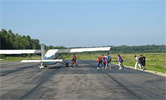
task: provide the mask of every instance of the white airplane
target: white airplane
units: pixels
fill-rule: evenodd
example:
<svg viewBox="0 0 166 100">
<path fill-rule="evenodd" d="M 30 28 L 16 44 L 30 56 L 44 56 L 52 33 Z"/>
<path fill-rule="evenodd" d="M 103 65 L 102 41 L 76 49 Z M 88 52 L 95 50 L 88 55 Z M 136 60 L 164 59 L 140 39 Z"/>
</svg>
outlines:
<svg viewBox="0 0 166 100">
<path fill-rule="evenodd" d="M 66 62 L 63 58 L 61 54 L 67 53 L 71 53 L 86 52 L 101 51 L 110 51 L 111 47 L 106 47 L 90 48 L 83 48 L 67 49 L 51 49 L 46 52 L 45 50 L 45 46 L 42 42 L 41 44 L 41 50 L 0 50 L 0 54 L 41 54 L 41 60 L 23 60 L 20 62 L 39 62 L 42 64 L 38 67 L 41 69 L 45 67 L 47 67 L 47 65 L 54 64 L 61 62 L 65 63 L 66 65 L 67 68 L 68 66 L 68 62 Z"/>
</svg>

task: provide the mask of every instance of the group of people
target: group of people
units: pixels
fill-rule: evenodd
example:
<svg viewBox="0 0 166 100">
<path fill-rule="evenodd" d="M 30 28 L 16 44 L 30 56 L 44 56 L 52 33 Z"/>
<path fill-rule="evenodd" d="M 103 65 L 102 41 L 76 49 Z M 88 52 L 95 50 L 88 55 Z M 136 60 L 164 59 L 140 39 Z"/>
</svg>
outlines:
<svg viewBox="0 0 166 100">
<path fill-rule="evenodd" d="M 110 62 L 111 64 L 111 59 L 112 59 L 110 55 L 109 54 L 106 56 L 99 56 L 98 59 L 98 64 L 97 69 L 100 69 L 100 65 L 102 69 L 111 69 L 111 67 Z M 123 65 L 123 60 L 121 56 L 119 55 L 118 54 L 118 59 L 119 65 L 118 63 L 119 67 L 119 71 L 120 70 L 125 67 Z"/>
<path fill-rule="evenodd" d="M 141 54 L 138 58 L 136 55 L 134 56 L 136 60 L 135 67 L 136 70 L 137 68 L 137 64 L 139 66 L 141 70 L 145 70 L 146 69 L 145 65 L 145 61 L 146 57 Z"/>
<path fill-rule="evenodd" d="M 98 62 L 97 69 L 100 69 L 100 67 L 103 69 L 111 69 L 111 63 L 112 57 L 108 54 L 104 56 L 104 55 L 98 57 Z M 138 65 L 139 66 L 141 70 L 145 70 L 146 69 L 145 65 L 145 61 L 146 57 L 141 54 L 138 58 L 136 55 L 134 56 L 136 60 L 135 67 L 136 70 Z M 120 63 L 118 64 L 119 66 L 119 70 L 120 70 L 125 67 L 123 65 L 123 60 L 121 56 L 119 55 L 118 54 L 118 59 L 116 60 Z M 72 68 L 74 65 L 78 66 L 77 62 L 76 61 L 77 58 L 75 54 L 74 53 L 72 58 L 71 62 L 72 60 L 72 66 L 71 64 Z"/>
<path fill-rule="evenodd" d="M 105 56 L 103 55 L 104 56 L 99 56 L 98 59 L 98 64 L 97 69 L 101 69 L 99 68 L 101 64 L 102 69 L 111 69 L 111 64 L 110 66 L 111 60 L 112 59 L 110 55 L 109 54 Z"/>
</svg>

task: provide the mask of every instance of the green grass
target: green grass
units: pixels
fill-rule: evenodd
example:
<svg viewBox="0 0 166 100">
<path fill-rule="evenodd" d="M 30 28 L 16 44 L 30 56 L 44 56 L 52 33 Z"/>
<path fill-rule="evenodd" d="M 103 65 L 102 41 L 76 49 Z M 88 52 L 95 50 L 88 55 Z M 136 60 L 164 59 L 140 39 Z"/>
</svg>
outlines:
<svg viewBox="0 0 166 100">
<path fill-rule="evenodd" d="M 42 58 L 39 56 L 33 56 L 31 57 L 6 57 L 1 59 L 3 59 L 2 62 L 11 61 L 15 61 L 28 60 L 38 60 Z"/>
</svg>

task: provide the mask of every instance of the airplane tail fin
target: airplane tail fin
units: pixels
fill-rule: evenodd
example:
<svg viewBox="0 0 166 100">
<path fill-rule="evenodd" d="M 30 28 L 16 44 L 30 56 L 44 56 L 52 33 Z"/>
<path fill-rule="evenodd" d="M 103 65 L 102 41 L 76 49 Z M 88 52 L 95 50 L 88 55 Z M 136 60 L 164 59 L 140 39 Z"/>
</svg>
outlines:
<svg viewBox="0 0 166 100">
<path fill-rule="evenodd" d="M 42 42 L 41 44 L 41 59 L 44 60 L 45 54 L 45 46 Z"/>
</svg>

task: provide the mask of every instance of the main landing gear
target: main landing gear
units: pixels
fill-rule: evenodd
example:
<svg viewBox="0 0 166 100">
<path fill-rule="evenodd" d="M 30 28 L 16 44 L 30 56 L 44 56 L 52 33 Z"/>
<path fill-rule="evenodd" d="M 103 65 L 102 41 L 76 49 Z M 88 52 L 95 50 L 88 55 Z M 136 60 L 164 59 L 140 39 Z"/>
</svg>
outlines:
<svg viewBox="0 0 166 100">
<path fill-rule="evenodd" d="M 42 69 L 46 67 L 48 66 L 46 64 L 45 66 L 42 62 L 41 65 L 40 64 L 39 68 Z"/>
<path fill-rule="evenodd" d="M 67 61 L 66 66 L 67 67 L 69 67 L 69 63 Z M 78 67 L 78 64 L 73 64 L 77 67 Z M 73 65 L 70 66 L 73 67 Z"/>
<path fill-rule="evenodd" d="M 74 64 L 76 65 L 77 68 L 78 66 L 78 64 Z M 72 64 L 71 67 L 74 67 Z"/>
</svg>

